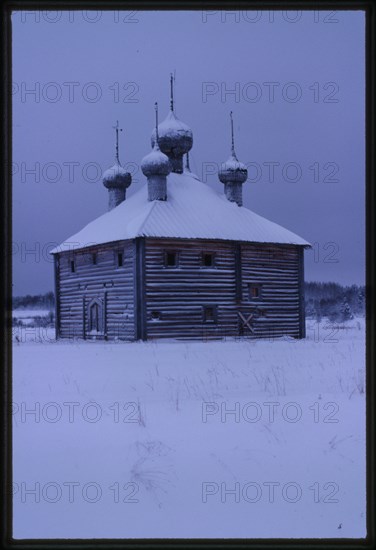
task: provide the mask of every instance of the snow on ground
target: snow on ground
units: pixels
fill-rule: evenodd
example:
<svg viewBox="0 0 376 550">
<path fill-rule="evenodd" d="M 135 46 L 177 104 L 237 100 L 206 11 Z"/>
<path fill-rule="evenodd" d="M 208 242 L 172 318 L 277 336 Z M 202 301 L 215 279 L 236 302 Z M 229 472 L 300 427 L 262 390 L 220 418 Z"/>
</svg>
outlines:
<svg viewBox="0 0 376 550">
<path fill-rule="evenodd" d="M 365 537 L 365 470 L 364 319 L 354 319 L 343 328 L 307 321 L 307 340 L 297 341 L 289 339 L 251 341 L 114 343 L 70 341 L 55 341 L 51 330 L 27 327 L 15 329 L 14 358 L 14 538 L 243 537 Z"/>
<path fill-rule="evenodd" d="M 40 309 L 14 309 L 12 312 L 12 317 L 24 319 L 25 318 L 30 318 L 39 316 L 41 316 L 39 317 L 46 316 L 50 313 L 50 310 Z"/>
<path fill-rule="evenodd" d="M 41 309 L 14 309 L 12 312 L 12 317 L 22 321 L 23 323 L 27 323 L 27 321 L 32 320 L 33 320 L 37 317 L 45 317 L 51 314 L 51 310 Z"/>
</svg>

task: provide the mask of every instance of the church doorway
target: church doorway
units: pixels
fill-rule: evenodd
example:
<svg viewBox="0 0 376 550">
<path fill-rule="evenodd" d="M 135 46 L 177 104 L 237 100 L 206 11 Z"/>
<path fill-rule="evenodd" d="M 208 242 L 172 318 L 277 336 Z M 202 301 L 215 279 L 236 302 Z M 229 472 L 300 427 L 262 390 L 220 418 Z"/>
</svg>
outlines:
<svg viewBox="0 0 376 550">
<path fill-rule="evenodd" d="M 103 305 L 100 299 L 95 299 L 90 302 L 88 308 L 88 335 L 103 335 Z"/>
</svg>

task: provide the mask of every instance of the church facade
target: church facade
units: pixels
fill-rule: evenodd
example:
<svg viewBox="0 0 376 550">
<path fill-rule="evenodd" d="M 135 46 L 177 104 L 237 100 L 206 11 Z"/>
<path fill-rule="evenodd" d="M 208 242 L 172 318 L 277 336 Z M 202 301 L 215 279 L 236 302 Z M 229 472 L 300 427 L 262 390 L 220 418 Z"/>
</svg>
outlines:
<svg viewBox="0 0 376 550">
<path fill-rule="evenodd" d="M 57 338 L 73 338 L 133 341 L 157 338 L 204 339 L 231 337 L 270 338 L 287 335 L 296 338 L 305 338 L 304 291 L 304 249 L 310 246 L 304 239 L 244 207 L 242 203 L 242 187 L 247 179 L 247 168 L 236 158 L 233 128 L 231 117 L 232 142 L 230 159 L 221 166 L 218 176 L 224 187 L 224 193 L 217 193 L 190 171 L 188 155 L 194 141 L 190 128 L 175 116 L 172 93 L 168 117 L 159 125 L 157 110 L 155 129 L 152 135 L 152 151 L 142 160 L 141 167 L 146 179 L 145 186 L 128 198 L 126 192 L 131 183 L 131 175 L 120 165 L 117 139 L 115 165 L 103 174 L 103 183 L 109 192 L 109 211 L 92 222 L 52 251 L 54 258 Z"/>
</svg>

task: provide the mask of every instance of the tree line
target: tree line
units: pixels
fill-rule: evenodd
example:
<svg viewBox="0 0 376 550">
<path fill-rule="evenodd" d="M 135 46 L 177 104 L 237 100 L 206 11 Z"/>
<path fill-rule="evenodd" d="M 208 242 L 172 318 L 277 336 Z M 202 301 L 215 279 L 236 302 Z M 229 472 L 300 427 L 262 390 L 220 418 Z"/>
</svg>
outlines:
<svg viewBox="0 0 376 550">
<path fill-rule="evenodd" d="M 365 316 L 365 286 L 354 285 L 348 286 L 343 286 L 337 283 L 331 282 L 327 283 L 311 282 L 305 282 L 305 306 L 306 316 L 320 321 L 323 317 L 327 317 L 331 321 L 341 321 L 350 320 L 357 316 Z"/>
<path fill-rule="evenodd" d="M 44 294 L 31 295 L 19 296 L 13 297 L 13 309 L 42 309 L 49 310 L 54 309 L 55 304 L 55 300 L 54 293 L 51 291 Z"/>
</svg>

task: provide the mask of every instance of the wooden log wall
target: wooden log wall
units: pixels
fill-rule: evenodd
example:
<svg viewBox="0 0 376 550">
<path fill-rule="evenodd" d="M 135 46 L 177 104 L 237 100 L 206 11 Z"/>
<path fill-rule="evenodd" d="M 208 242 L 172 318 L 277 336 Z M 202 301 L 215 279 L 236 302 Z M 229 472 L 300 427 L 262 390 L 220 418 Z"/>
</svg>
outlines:
<svg viewBox="0 0 376 550">
<path fill-rule="evenodd" d="M 106 245 L 91 247 L 82 251 L 62 253 L 55 257 L 55 269 L 57 313 L 57 325 L 58 337 L 65 338 L 87 338 L 112 339 L 116 338 L 130 340 L 135 339 L 135 329 L 134 294 L 135 293 L 134 276 L 135 245 L 133 241 L 124 241 Z M 90 333 L 89 320 L 89 305 L 96 300 L 100 306 L 102 317 L 100 321 L 101 334 Z M 123 266 L 118 267 L 118 254 L 123 254 Z M 71 261 L 74 261 L 75 272 L 71 272 Z M 93 254 L 95 254 L 95 263 L 93 263 Z"/>
<path fill-rule="evenodd" d="M 283 336 L 304 337 L 303 248 L 295 245 L 272 245 L 222 241 L 141 238 L 134 240 L 93 247 L 74 253 L 65 252 L 55 257 L 56 304 L 58 337 L 68 337 L 111 339 L 117 338 L 126 340 L 160 338 L 207 339 L 239 336 L 273 338 Z M 90 330 L 90 304 L 98 304 L 102 316 L 99 321 L 100 331 L 96 333 Z M 166 255 L 169 251 L 177 253 L 177 266 L 166 267 Z M 203 261 L 203 253 L 214 253 L 214 265 L 206 268 Z M 205 322 L 204 315 L 205 307 L 214 308 L 214 319 Z M 252 285 L 258 287 L 259 297 L 252 297 Z M 118 253 L 123 254 L 123 266 L 118 266 Z M 74 273 L 70 268 L 74 260 Z"/>
<path fill-rule="evenodd" d="M 299 258 L 298 247 L 292 246 L 272 246 L 264 245 L 260 246 L 243 244 L 241 248 L 242 262 L 242 301 L 241 308 L 245 316 L 248 311 L 254 311 L 255 318 L 254 325 L 254 337 L 276 337 L 287 335 L 298 338 L 300 334 L 300 295 L 299 272 Z M 250 300 L 248 284 L 257 284 L 261 285 L 259 298 Z"/>
<path fill-rule="evenodd" d="M 274 245 L 212 241 L 161 239 L 147 238 L 145 244 L 145 290 L 146 306 L 145 317 L 147 338 L 219 338 L 224 336 L 277 337 L 285 335 L 302 338 L 302 288 L 300 274 L 302 264 L 300 247 L 292 245 Z M 165 252 L 178 252 L 178 267 L 165 267 Z M 203 322 L 204 306 L 216 308 L 216 322 Z M 215 266 L 208 268 L 202 266 L 202 253 L 215 253 Z M 251 298 L 249 285 L 259 285 L 260 298 Z"/>
</svg>

